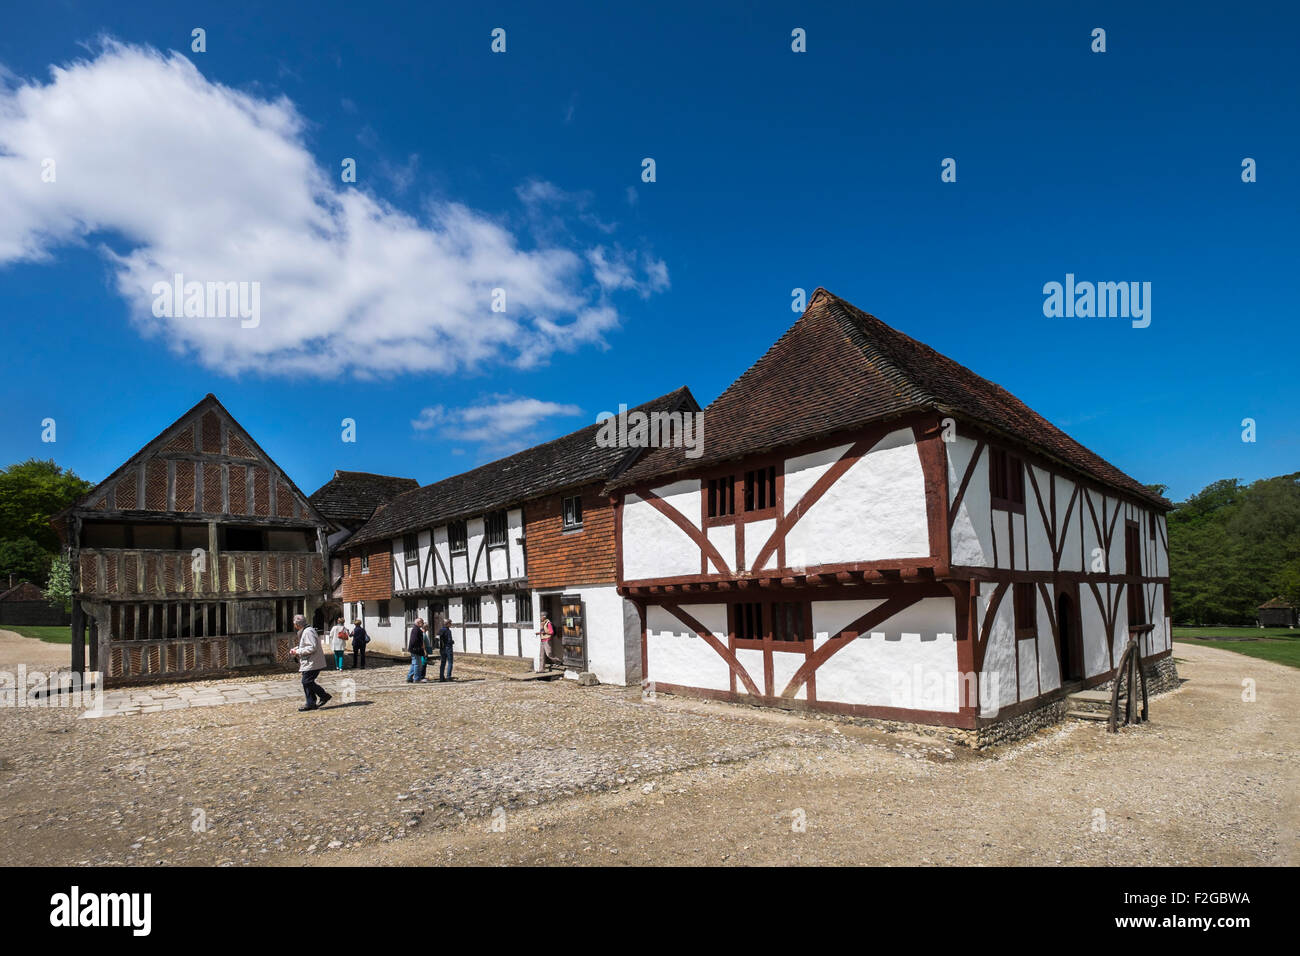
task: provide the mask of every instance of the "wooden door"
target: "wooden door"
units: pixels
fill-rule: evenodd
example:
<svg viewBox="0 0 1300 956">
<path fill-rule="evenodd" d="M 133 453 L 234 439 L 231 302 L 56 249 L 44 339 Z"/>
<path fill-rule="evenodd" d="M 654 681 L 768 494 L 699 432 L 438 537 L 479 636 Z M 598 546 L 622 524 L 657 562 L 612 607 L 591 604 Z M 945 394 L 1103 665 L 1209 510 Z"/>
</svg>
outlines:
<svg viewBox="0 0 1300 956">
<path fill-rule="evenodd" d="M 579 595 L 562 595 L 560 599 L 560 614 L 561 660 L 566 668 L 581 672 L 587 670 L 587 647 L 584 605 Z"/>
</svg>

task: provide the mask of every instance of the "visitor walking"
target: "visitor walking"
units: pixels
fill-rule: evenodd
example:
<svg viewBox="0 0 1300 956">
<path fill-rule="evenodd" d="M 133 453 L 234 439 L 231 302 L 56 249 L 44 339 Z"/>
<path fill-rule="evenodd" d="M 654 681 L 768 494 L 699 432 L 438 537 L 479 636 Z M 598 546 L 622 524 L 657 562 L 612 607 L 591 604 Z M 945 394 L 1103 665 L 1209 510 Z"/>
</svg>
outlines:
<svg viewBox="0 0 1300 956">
<path fill-rule="evenodd" d="M 306 705 L 298 709 L 301 711 L 311 711 L 325 705 L 333 697 L 315 683 L 318 676 L 326 666 L 325 654 L 321 639 L 314 627 L 308 626 L 304 615 L 298 614 L 293 617 L 293 625 L 300 637 L 299 645 L 289 652 L 299 659 L 299 667 L 303 687 L 306 698 Z"/>
</svg>

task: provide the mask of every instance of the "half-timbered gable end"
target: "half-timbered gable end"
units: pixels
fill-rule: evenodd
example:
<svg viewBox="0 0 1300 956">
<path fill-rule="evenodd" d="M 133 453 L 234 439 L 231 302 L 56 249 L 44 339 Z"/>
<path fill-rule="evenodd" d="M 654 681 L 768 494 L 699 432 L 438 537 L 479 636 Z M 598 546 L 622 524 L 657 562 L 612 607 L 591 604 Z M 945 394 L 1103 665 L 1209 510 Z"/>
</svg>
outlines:
<svg viewBox="0 0 1300 956">
<path fill-rule="evenodd" d="M 91 667 L 112 682 L 208 672 L 285 661 L 294 613 L 305 612 L 323 598 L 326 521 L 297 487 L 211 393 L 53 521 L 71 552 L 74 579 L 73 666 L 80 670 L 81 638 L 88 615 L 91 632 Z"/>
<path fill-rule="evenodd" d="M 431 625 L 445 619 L 453 628 L 461 652 L 534 658 L 539 650 L 535 630 L 543 610 L 550 614 L 558 633 L 553 654 L 565 648 L 565 663 L 577 670 L 592 670 L 603 682 L 624 683 L 639 679 L 639 634 L 633 610 L 616 591 L 615 526 L 613 504 L 603 490 L 606 481 L 637 459 L 643 449 L 602 445 L 596 423 L 562 437 L 401 495 L 386 505 L 345 544 L 350 559 L 344 581 L 344 600 L 357 604 L 369 627 L 381 608 L 365 594 L 375 594 L 375 548 L 386 548 L 390 592 L 381 600 L 387 625 L 376 619 L 372 629 L 382 648 L 400 652 L 408 625 L 419 616 Z M 631 411 L 698 411 L 698 405 L 684 387 Z M 363 574 L 359 566 L 363 553 L 370 568 Z"/>
<path fill-rule="evenodd" d="M 663 689 L 974 728 L 1049 703 L 1068 689 L 1108 680 L 1130 636 L 1139 640 L 1147 666 L 1170 652 L 1166 501 L 1073 440 L 1003 389 L 821 289 L 804 314 L 768 352 L 704 411 L 704 453 L 691 460 L 679 449 L 655 449 L 609 484 L 618 504 L 620 591 L 637 603 L 642 619 L 644 676 Z"/>
</svg>

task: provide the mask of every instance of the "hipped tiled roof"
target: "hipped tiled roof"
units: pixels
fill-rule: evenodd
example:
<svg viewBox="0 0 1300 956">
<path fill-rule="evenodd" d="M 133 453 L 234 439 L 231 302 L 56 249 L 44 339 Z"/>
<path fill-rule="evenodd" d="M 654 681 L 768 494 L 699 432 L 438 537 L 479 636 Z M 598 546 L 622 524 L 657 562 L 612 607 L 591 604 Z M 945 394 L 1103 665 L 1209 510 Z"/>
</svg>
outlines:
<svg viewBox="0 0 1300 956">
<path fill-rule="evenodd" d="M 419 482 L 413 478 L 406 478 L 351 471 L 336 470 L 332 479 L 312 494 L 309 500 L 325 518 L 343 520 L 364 520 L 372 516 L 378 507 L 406 492 L 419 487 Z"/>
<path fill-rule="evenodd" d="M 1167 510 L 1172 504 L 1074 440 L 1001 387 L 819 287 L 801 318 L 749 369 L 704 410 L 703 455 L 688 460 L 680 448 L 653 449 L 611 483 L 611 489 L 797 443 L 919 410 L 932 410 L 1000 432 L 1096 480 Z"/>
<path fill-rule="evenodd" d="M 596 443 L 600 424 L 593 424 L 564 436 L 465 472 L 402 494 L 384 506 L 346 542 L 346 548 L 515 505 L 542 495 L 612 478 L 639 456 L 641 450 L 622 447 L 602 447 Z M 687 387 L 683 387 L 630 410 L 644 412 L 698 410 L 698 405 Z"/>
<path fill-rule="evenodd" d="M 1259 606 L 1258 610 L 1271 609 L 1292 609 L 1296 606 L 1280 596 L 1279 596 Z"/>
</svg>

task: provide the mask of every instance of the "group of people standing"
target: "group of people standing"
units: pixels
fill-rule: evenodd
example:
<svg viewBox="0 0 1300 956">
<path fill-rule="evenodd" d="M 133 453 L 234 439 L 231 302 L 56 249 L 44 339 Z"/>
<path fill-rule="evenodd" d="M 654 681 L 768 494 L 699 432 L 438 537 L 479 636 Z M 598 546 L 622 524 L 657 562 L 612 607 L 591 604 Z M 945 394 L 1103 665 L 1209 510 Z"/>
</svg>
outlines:
<svg viewBox="0 0 1300 956">
<path fill-rule="evenodd" d="M 365 669 L 366 659 L 366 645 L 371 641 L 360 618 L 356 619 L 351 630 L 346 625 L 341 615 L 335 618 L 329 634 L 331 648 L 334 658 L 334 669 L 340 671 L 344 670 L 344 662 L 349 641 L 352 643 L 353 669 Z"/>
<path fill-rule="evenodd" d="M 422 618 L 416 618 L 408 636 L 407 649 L 411 656 L 411 665 L 406 679 L 408 683 L 426 682 L 428 660 L 434 649 L 432 635 L 425 630 L 425 623 Z M 451 681 L 454 658 L 454 637 L 445 619 L 436 635 L 438 643 L 439 659 L 439 674 L 438 681 L 442 682 Z"/>
<path fill-rule="evenodd" d="M 434 650 L 434 641 L 436 636 L 439 658 L 439 682 L 451 682 L 454 659 L 454 636 L 445 619 L 434 636 L 426 630 L 423 618 L 416 618 L 408 635 L 407 649 L 411 656 L 411 664 L 406 679 L 408 683 L 426 682 L 427 665 Z M 324 706 L 332 696 L 317 684 L 317 676 L 328 666 L 324 643 L 315 628 L 309 625 L 304 615 L 298 614 L 292 619 L 299 636 L 299 644 L 289 651 L 298 661 L 306 702 L 299 710 L 310 711 Z M 335 670 L 342 671 L 349 640 L 352 646 L 354 668 L 365 669 L 366 646 L 371 640 L 361 620 L 357 619 L 350 631 L 340 614 L 333 621 L 329 635 Z M 555 661 L 550 650 L 555 629 L 544 611 L 536 632 L 539 639 L 539 653 L 536 666 L 539 671 Z"/>
</svg>

